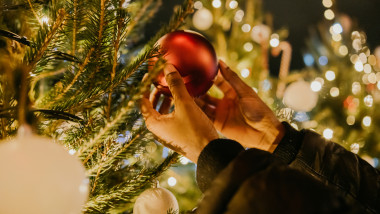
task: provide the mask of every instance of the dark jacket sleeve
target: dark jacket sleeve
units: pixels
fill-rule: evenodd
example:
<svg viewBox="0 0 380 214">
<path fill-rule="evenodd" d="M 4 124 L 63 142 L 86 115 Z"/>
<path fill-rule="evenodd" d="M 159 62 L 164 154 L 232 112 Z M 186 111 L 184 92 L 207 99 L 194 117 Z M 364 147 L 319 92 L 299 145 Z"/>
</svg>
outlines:
<svg viewBox="0 0 380 214">
<path fill-rule="evenodd" d="M 333 187 L 338 191 L 345 195 L 346 198 L 351 201 L 358 201 L 369 213 L 380 213 L 380 175 L 379 171 L 355 154 L 346 150 L 342 146 L 327 140 L 318 134 L 309 130 L 297 131 L 285 122 L 286 134 L 274 152 L 274 156 L 280 159 L 285 163 L 296 169 L 307 173 L 329 186 Z"/>
<path fill-rule="evenodd" d="M 199 187 L 204 191 L 204 197 L 199 206 L 196 213 L 201 214 L 240 213 L 238 214 L 261 213 L 292 213 L 296 214 L 307 213 L 350 213 L 346 210 L 352 210 L 341 197 L 339 197 L 326 186 L 312 177 L 298 170 L 292 169 L 286 164 L 280 161 L 268 152 L 256 149 L 244 150 L 240 144 L 231 140 L 226 140 L 221 139 L 210 142 L 201 153 L 198 161 L 197 174 L 197 179 Z"/>
</svg>

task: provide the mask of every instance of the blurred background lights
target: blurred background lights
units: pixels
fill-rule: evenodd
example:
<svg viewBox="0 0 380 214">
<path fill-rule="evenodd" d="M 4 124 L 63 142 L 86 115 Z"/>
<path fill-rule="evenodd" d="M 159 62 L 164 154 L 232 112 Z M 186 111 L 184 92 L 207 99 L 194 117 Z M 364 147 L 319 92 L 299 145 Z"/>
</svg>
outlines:
<svg viewBox="0 0 380 214">
<path fill-rule="evenodd" d="M 371 124 L 372 120 L 370 116 L 366 116 L 362 119 L 364 120 L 362 121 L 364 126 L 369 127 Z"/>
<path fill-rule="evenodd" d="M 76 152 L 76 150 L 74 149 L 70 149 L 69 152 L 70 155 L 74 155 Z"/>
<path fill-rule="evenodd" d="M 276 47 L 278 46 L 280 42 L 279 39 L 279 35 L 277 34 L 272 34 L 271 36 L 270 43 L 271 47 Z"/>
<path fill-rule="evenodd" d="M 337 42 L 341 41 L 342 39 L 342 38 L 341 34 L 334 34 L 332 37 L 333 40 Z"/>
<path fill-rule="evenodd" d="M 369 107 L 372 107 L 373 103 L 373 97 L 371 95 L 367 95 L 364 99 L 364 104 Z"/>
<path fill-rule="evenodd" d="M 341 24 L 337 23 L 335 23 L 332 27 L 335 34 L 341 34 L 343 31 L 343 26 L 342 28 Z"/>
<path fill-rule="evenodd" d="M 331 9 L 327 9 L 324 13 L 325 18 L 328 20 L 333 20 L 335 18 L 335 14 L 334 13 Z"/>
<path fill-rule="evenodd" d="M 328 8 L 332 7 L 333 3 L 331 0 L 323 0 L 322 3 L 324 7 Z"/>
<path fill-rule="evenodd" d="M 202 8 L 195 12 L 192 19 L 194 27 L 195 27 L 200 30 L 206 30 L 210 28 L 212 26 L 213 22 L 213 16 L 211 12 L 207 9 L 206 8 Z"/>
<path fill-rule="evenodd" d="M 190 161 L 189 159 L 185 157 L 181 157 L 180 159 L 180 163 L 183 165 L 187 165 Z"/>
<path fill-rule="evenodd" d="M 238 2 L 234 0 L 232 0 L 231 2 L 230 0 L 229 7 L 232 9 L 236 9 L 238 6 Z"/>
<path fill-rule="evenodd" d="M 322 88 L 322 83 L 318 81 L 317 82 L 316 80 L 312 82 L 310 86 L 312 91 L 317 92 L 319 92 Z"/>
<path fill-rule="evenodd" d="M 360 72 L 364 70 L 364 66 L 362 62 L 361 61 L 357 61 L 354 66 L 356 71 Z"/>
<path fill-rule="evenodd" d="M 246 42 L 243 46 L 244 50 L 248 52 L 252 51 L 253 49 L 253 44 L 250 42 Z"/>
<path fill-rule="evenodd" d="M 365 53 L 360 53 L 359 55 L 359 59 L 363 64 L 366 63 L 367 63 L 367 57 Z"/>
<path fill-rule="evenodd" d="M 372 68 L 370 64 L 365 64 L 364 67 L 364 72 L 367 73 L 371 73 L 372 72 Z"/>
<path fill-rule="evenodd" d="M 340 55 L 345 56 L 348 54 L 348 50 L 347 46 L 343 45 L 339 47 L 339 51 L 338 49 Z"/>
<path fill-rule="evenodd" d="M 339 89 L 337 87 L 333 87 L 330 89 L 330 93 L 332 97 L 338 97 L 340 93 Z"/>
<path fill-rule="evenodd" d="M 244 16 L 244 11 L 243 10 L 239 10 L 235 13 L 234 20 L 237 22 L 241 22 Z"/>
<path fill-rule="evenodd" d="M 47 24 L 49 23 L 49 18 L 45 16 L 41 18 L 42 23 Z"/>
<path fill-rule="evenodd" d="M 326 79 L 330 81 L 333 81 L 335 78 L 335 72 L 330 70 L 326 72 L 325 75 Z"/>
<path fill-rule="evenodd" d="M 308 53 L 309 54 L 306 54 L 303 56 L 304 62 L 306 66 L 312 66 L 314 63 L 314 59 L 312 55 Z"/>
<path fill-rule="evenodd" d="M 372 84 L 375 84 L 377 82 L 377 78 L 375 73 L 370 73 L 368 76 L 368 82 Z"/>
<path fill-rule="evenodd" d="M 374 55 L 370 55 L 368 58 L 368 63 L 371 65 L 376 65 L 376 61 L 377 61 L 375 56 Z"/>
<path fill-rule="evenodd" d="M 172 177 L 169 177 L 167 182 L 169 186 L 173 187 L 174 186 L 175 186 L 177 182 L 176 178 Z"/>
<path fill-rule="evenodd" d="M 380 80 L 377 84 L 377 87 L 380 91 Z"/>
<path fill-rule="evenodd" d="M 204 6 L 203 5 L 201 1 L 196 1 L 194 4 L 194 8 L 196 9 L 200 9 Z"/>
<path fill-rule="evenodd" d="M 318 61 L 320 65 L 324 66 L 328 64 L 328 58 L 326 56 L 323 56 L 319 57 Z"/>
<path fill-rule="evenodd" d="M 351 115 L 349 115 L 346 120 L 347 124 L 350 125 L 354 125 L 355 123 L 355 116 Z"/>
<path fill-rule="evenodd" d="M 248 32 L 251 30 L 251 26 L 248 24 L 244 24 L 242 27 L 242 31 L 247 33 Z"/>
<path fill-rule="evenodd" d="M 212 2 L 212 6 L 215 8 L 220 8 L 222 4 L 220 0 L 213 0 Z"/>
<path fill-rule="evenodd" d="M 240 75 L 244 78 L 247 78 L 248 77 L 250 73 L 249 69 L 245 68 L 246 69 L 242 69 L 240 73 L 242 74 Z"/>
<path fill-rule="evenodd" d="M 359 93 L 360 93 L 361 89 L 361 86 L 359 82 L 354 82 L 352 85 L 352 93 L 355 95 Z"/>
<path fill-rule="evenodd" d="M 359 152 L 360 146 L 358 143 L 355 143 L 351 144 L 350 148 L 351 152 L 357 154 Z"/>
<path fill-rule="evenodd" d="M 328 128 L 326 128 L 323 132 L 324 139 L 325 138 L 329 140 L 333 138 L 333 130 Z"/>
</svg>

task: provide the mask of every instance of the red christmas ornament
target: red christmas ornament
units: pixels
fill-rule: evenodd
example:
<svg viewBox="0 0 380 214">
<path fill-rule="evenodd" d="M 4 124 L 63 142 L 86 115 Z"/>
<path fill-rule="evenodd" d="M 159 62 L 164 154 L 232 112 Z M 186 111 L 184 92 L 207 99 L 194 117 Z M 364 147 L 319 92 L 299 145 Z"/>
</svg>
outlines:
<svg viewBox="0 0 380 214">
<path fill-rule="evenodd" d="M 169 63 L 173 64 L 175 68 L 179 71 L 183 79 L 189 94 L 194 97 L 202 95 L 206 93 L 212 85 L 218 71 L 218 65 L 215 50 L 208 40 L 200 34 L 193 31 L 176 31 L 167 34 L 159 39 L 158 44 L 160 47 L 163 54 L 163 58 Z M 171 96 L 171 94 L 164 76 L 162 71 L 154 82 L 159 91 L 166 95 Z M 154 65 L 157 60 L 156 57 L 150 65 Z M 149 66 L 149 70 L 153 68 L 153 66 Z"/>
</svg>

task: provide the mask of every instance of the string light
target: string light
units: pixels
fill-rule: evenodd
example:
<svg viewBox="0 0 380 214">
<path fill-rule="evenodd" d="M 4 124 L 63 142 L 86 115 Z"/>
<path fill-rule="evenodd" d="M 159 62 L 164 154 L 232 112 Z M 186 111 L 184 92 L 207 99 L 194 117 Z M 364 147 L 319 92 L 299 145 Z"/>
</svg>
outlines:
<svg viewBox="0 0 380 214">
<path fill-rule="evenodd" d="M 352 85 L 352 92 L 355 96 L 356 95 L 359 93 L 360 93 L 361 89 L 361 86 L 359 82 L 354 82 Z"/>
<path fill-rule="evenodd" d="M 220 0 L 213 0 L 212 2 L 212 6 L 215 8 L 220 8 L 222 4 Z"/>
<path fill-rule="evenodd" d="M 310 86 L 312 91 L 317 92 L 319 92 L 322 88 L 322 86 L 321 82 L 315 80 L 315 81 L 312 82 Z"/>
<path fill-rule="evenodd" d="M 328 128 L 324 130 L 323 133 L 324 138 L 328 139 L 329 140 L 333 138 L 333 130 Z"/>
<path fill-rule="evenodd" d="M 380 91 L 380 80 L 377 84 L 377 87 Z"/>
<path fill-rule="evenodd" d="M 364 99 L 364 104 L 369 107 L 372 107 L 373 103 L 373 97 L 371 95 L 367 95 Z"/>
<path fill-rule="evenodd" d="M 364 70 L 364 66 L 362 62 L 361 61 L 357 61 L 354 66 L 356 71 L 360 72 Z"/>
<path fill-rule="evenodd" d="M 357 154 L 359 152 L 360 146 L 358 143 L 353 143 L 352 145 L 351 143 L 350 149 L 352 153 Z"/>
<path fill-rule="evenodd" d="M 232 9 L 236 9 L 238 6 L 238 2 L 234 0 L 229 3 L 229 7 Z"/>
<path fill-rule="evenodd" d="M 339 89 L 336 87 L 332 87 L 330 90 L 330 95 L 333 97 L 338 97 L 340 93 Z"/>
<path fill-rule="evenodd" d="M 249 69 L 245 68 L 246 69 L 242 69 L 240 73 L 242 74 L 240 75 L 244 78 L 247 78 L 248 77 L 250 73 Z"/>
<path fill-rule="evenodd" d="M 328 58 L 326 56 L 323 56 L 319 57 L 318 61 L 320 65 L 324 66 L 328 64 Z"/>
<path fill-rule="evenodd" d="M 352 125 L 354 125 L 355 121 L 355 116 L 351 115 L 349 115 L 346 120 L 347 124 L 351 126 Z"/>
<path fill-rule="evenodd" d="M 243 46 L 244 50 L 248 52 L 252 51 L 253 49 L 253 44 L 250 42 L 246 42 Z"/>
<path fill-rule="evenodd" d="M 370 55 L 368 58 L 368 63 L 373 66 L 376 65 L 376 57 L 374 55 Z"/>
<path fill-rule="evenodd" d="M 343 45 L 339 47 L 339 54 L 343 55 L 341 56 L 346 56 L 348 54 L 348 50 L 347 46 Z"/>
<path fill-rule="evenodd" d="M 370 64 L 365 64 L 364 67 L 364 72 L 367 73 L 371 73 L 372 72 L 372 68 Z"/>
<path fill-rule="evenodd" d="M 47 24 L 49 23 L 49 18 L 45 16 L 41 18 L 42 23 Z"/>
<path fill-rule="evenodd" d="M 271 36 L 270 43 L 271 47 L 276 47 L 278 46 L 280 42 L 279 39 L 279 35 L 277 34 L 272 34 Z"/>
<path fill-rule="evenodd" d="M 249 24 L 246 24 L 242 25 L 242 31 L 246 33 L 250 31 L 251 30 L 251 26 Z"/>
<path fill-rule="evenodd" d="M 330 70 L 326 72 L 325 75 L 326 79 L 330 81 L 333 81 L 334 80 L 336 76 L 335 77 L 335 72 Z"/>
<path fill-rule="evenodd" d="M 374 73 L 370 73 L 368 76 L 368 82 L 372 84 L 375 84 L 377 80 L 376 74 Z"/>
<path fill-rule="evenodd" d="M 335 23 L 332 27 L 334 33 L 337 34 L 341 34 L 343 31 L 343 26 L 342 28 L 341 24 L 337 23 Z"/>
<path fill-rule="evenodd" d="M 362 122 L 364 126 L 369 127 L 371 124 L 372 120 L 370 116 L 366 116 L 364 117 Z"/>
<path fill-rule="evenodd" d="M 172 187 L 176 185 L 177 181 L 176 178 L 172 177 L 169 177 L 168 180 L 168 185 Z"/>
<path fill-rule="evenodd" d="M 360 53 L 359 55 L 359 59 L 363 64 L 367 63 L 367 57 L 365 53 Z"/>
<path fill-rule="evenodd" d="M 241 22 L 244 16 L 244 11 L 243 10 L 239 10 L 235 13 L 234 20 L 237 22 Z"/>
<path fill-rule="evenodd" d="M 199 9 L 203 8 L 203 3 L 200 1 L 196 1 L 194 4 L 194 8 L 199 10 Z"/>
<path fill-rule="evenodd" d="M 332 37 L 333 40 L 337 42 L 341 41 L 342 39 L 342 38 L 341 34 L 334 34 Z"/>
<path fill-rule="evenodd" d="M 331 9 L 327 9 L 324 13 L 325 18 L 328 20 L 333 20 L 335 18 L 335 14 L 334 13 Z"/>
<path fill-rule="evenodd" d="M 323 0 L 322 3 L 324 7 L 328 8 L 332 7 L 333 3 L 331 0 Z"/>
</svg>

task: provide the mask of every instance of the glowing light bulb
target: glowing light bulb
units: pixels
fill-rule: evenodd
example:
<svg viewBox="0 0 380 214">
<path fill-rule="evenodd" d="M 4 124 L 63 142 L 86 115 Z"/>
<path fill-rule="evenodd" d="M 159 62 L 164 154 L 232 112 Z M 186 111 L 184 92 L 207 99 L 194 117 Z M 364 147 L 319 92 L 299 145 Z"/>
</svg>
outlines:
<svg viewBox="0 0 380 214">
<path fill-rule="evenodd" d="M 330 89 L 330 93 L 332 97 L 336 97 L 339 96 L 340 92 L 338 88 L 337 87 L 333 87 Z"/>
<path fill-rule="evenodd" d="M 359 152 L 360 146 L 358 143 L 353 143 L 352 145 L 351 143 L 350 149 L 352 153 L 357 154 Z"/>
<path fill-rule="evenodd" d="M 191 161 L 189 159 L 185 157 L 182 157 L 181 156 L 180 161 L 182 165 L 186 165 Z"/>
<path fill-rule="evenodd" d="M 333 81 L 334 80 L 336 76 L 335 77 L 335 72 L 330 70 L 326 72 L 325 75 L 326 79 L 330 81 Z"/>
<path fill-rule="evenodd" d="M 375 84 L 377 80 L 376 74 L 374 73 L 370 73 L 368 76 L 368 82 L 372 84 Z"/>
<path fill-rule="evenodd" d="M 251 26 L 249 24 L 246 24 L 242 25 L 242 31 L 247 33 L 248 32 L 251 30 Z"/>
<path fill-rule="evenodd" d="M 334 33 L 337 34 L 341 34 L 343 31 L 343 26 L 342 28 L 341 24 L 337 23 L 335 23 L 332 27 Z"/>
<path fill-rule="evenodd" d="M 271 36 L 270 43 L 271 47 L 277 47 L 279 44 L 280 43 L 279 36 L 278 34 L 272 34 Z"/>
<path fill-rule="evenodd" d="M 167 180 L 169 186 L 173 187 L 174 186 L 175 186 L 177 182 L 176 178 L 172 177 L 168 178 L 168 182 Z"/>
<path fill-rule="evenodd" d="M 334 13 L 331 9 L 327 9 L 324 13 L 325 18 L 328 20 L 333 20 L 335 18 L 335 14 Z"/>
<path fill-rule="evenodd" d="M 360 93 L 361 89 L 361 84 L 358 82 L 354 82 L 352 85 L 352 93 L 355 95 L 359 93 Z"/>
<path fill-rule="evenodd" d="M 364 66 L 362 62 L 361 61 L 357 61 L 354 66 L 356 71 L 360 72 L 364 70 Z"/>
<path fill-rule="evenodd" d="M 348 50 L 347 46 L 343 45 L 339 47 L 339 54 L 343 55 L 341 56 L 346 56 L 348 54 Z"/>
<path fill-rule="evenodd" d="M 249 69 L 246 68 L 241 70 L 241 75 L 243 78 L 247 78 L 248 77 L 250 73 Z"/>
<path fill-rule="evenodd" d="M 369 127 L 371 124 L 372 120 L 370 116 L 366 116 L 364 117 L 362 122 L 364 126 Z"/>
<path fill-rule="evenodd" d="M 364 72 L 367 73 L 371 73 L 372 72 L 372 68 L 370 64 L 365 64 L 364 67 Z"/>
<path fill-rule="evenodd" d="M 248 52 L 252 51 L 253 49 L 253 44 L 250 42 L 246 42 L 243 46 L 244 50 Z"/>
<path fill-rule="evenodd" d="M 41 18 L 42 23 L 47 24 L 49 23 L 49 18 L 45 16 Z"/>
<path fill-rule="evenodd" d="M 351 115 L 349 115 L 346 120 L 347 124 L 350 125 L 354 125 L 355 123 L 355 116 Z"/>
<path fill-rule="evenodd" d="M 243 10 L 239 10 L 235 13 L 234 20 L 237 22 L 241 22 L 244 16 L 244 11 Z"/>
<path fill-rule="evenodd" d="M 212 6 L 215 8 L 220 8 L 222 4 L 220 0 L 213 0 L 212 2 Z"/>
<path fill-rule="evenodd" d="M 322 3 L 324 7 L 328 8 L 332 7 L 333 3 L 331 0 L 323 0 Z"/>
<path fill-rule="evenodd" d="M 234 0 L 229 3 L 229 7 L 232 9 L 236 9 L 238 6 L 238 2 Z"/>
<path fill-rule="evenodd" d="M 369 107 L 372 107 L 373 103 L 373 97 L 371 95 L 367 95 L 364 99 L 364 104 Z"/>
<path fill-rule="evenodd" d="M 312 82 L 310 86 L 312 91 L 317 92 L 319 92 L 322 88 L 322 83 L 318 81 L 317 82 L 316 80 Z"/>
<path fill-rule="evenodd" d="M 76 150 L 74 149 L 70 149 L 69 152 L 70 155 L 74 155 L 76 152 Z"/>
<path fill-rule="evenodd" d="M 333 130 L 328 128 L 324 130 L 323 133 L 324 138 L 328 139 L 329 140 L 333 138 Z"/>
<path fill-rule="evenodd" d="M 196 1 L 194 4 L 194 8 L 199 10 L 199 9 L 203 8 L 203 3 L 200 1 Z"/>
</svg>

